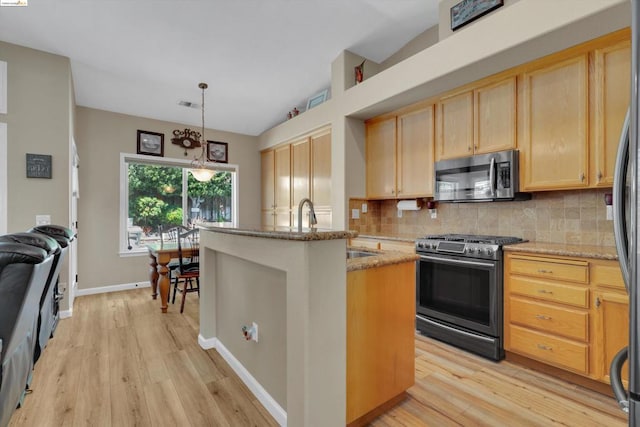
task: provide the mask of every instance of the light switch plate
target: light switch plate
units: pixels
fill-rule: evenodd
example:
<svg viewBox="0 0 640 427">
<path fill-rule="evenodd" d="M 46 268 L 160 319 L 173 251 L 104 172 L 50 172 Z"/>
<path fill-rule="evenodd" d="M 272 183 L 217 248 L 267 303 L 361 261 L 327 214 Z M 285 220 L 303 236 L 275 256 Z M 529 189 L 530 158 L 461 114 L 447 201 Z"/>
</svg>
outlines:
<svg viewBox="0 0 640 427">
<path fill-rule="evenodd" d="M 361 209 L 362 213 L 367 213 L 368 207 L 366 203 L 364 203 L 361 205 Z"/>
<path fill-rule="evenodd" d="M 354 219 L 359 219 L 360 217 L 360 211 L 357 209 L 352 209 L 351 212 L 351 218 Z"/>
<path fill-rule="evenodd" d="M 51 216 L 49 215 L 36 215 L 36 226 L 46 225 L 50 225 L 51 223 Z"/>
<path fill-rule="evenodd" d="M 403 214 L 403 211 L 399 209 L 397 211 L 397 216 L 398 218 L 402 218 Z"/>
<path fill-rule="evenodd" d="M 606 208 L 606 220 L 613 220 L 613 210 L 611 205 L 607 205 Z"/>
</svg>

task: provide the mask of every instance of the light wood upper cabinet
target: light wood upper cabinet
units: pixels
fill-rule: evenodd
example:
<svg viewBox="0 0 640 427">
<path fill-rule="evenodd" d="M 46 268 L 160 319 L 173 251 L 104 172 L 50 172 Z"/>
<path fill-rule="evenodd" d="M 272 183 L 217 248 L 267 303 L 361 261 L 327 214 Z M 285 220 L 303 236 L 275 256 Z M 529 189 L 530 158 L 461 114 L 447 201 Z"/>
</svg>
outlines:
<svg viewBox="0 0 640 427">
<path fill-rule="evenodd" d="M 612 186 L 618 143 L 625 116 L 630 100 L 630 41 L 624 41 L 608 47 L 594 50 L 594 70 L 592 75 L 593 91 L 593 104 L 591 121 L 593 162 L 591 170 L 591 181 L 594 186 Z"/>
<path fill-rule="evenodd" d="M 292 200 L 291 205 L 292 209 L 297 207 L 299 203 L 302 199 L 310 197 L 310 144 L 308 139 L 304 139 L 304 140 L 291 144 L 292 158 L 291 168 L 292 186 Z"/>
<path fill-rule="evenodd" d="M 275 189 L 274 172 L 275 165 L 274 160 L 274 151 L 271 150 L 261 152 L 261 167 L 262 201 L 261 206 L 262 210 L 270 210 L 275 208 L 275 202 L 274 193 Z"/>
<path fill-rule="evenodd" d="M 305 198 L 311 198 L 314 203 L 319 228 L 331 228 L 332 215 L 331 202 L 331 129 L 325 129 L 295 141 L 261 153 L 262 167 L 262 224 L 268 226 L 297 226 L 297 208 L 301 200 Z M 305 216 L 302 221 L 305 227 L 309 224 Z M 308 206 L 305 206 L 304 215 L 309 211 Z"/>
<path fill-rule="evenodd" d="M 366 129 L 366 189 L 368 198 L 395 198 L 396 192 L 396 117 L 386 118 L 386 119 L 367 122 Z"/>
<path fill-rule="evenodd" d="M 486 153 L 512 149 L 516 148 L 516 76 L 508 78 L 474 90 L 474 133 L 474 154 Z"/>
<path fill-rule="evenodd" d="M 434 136 L 434 106 L 430 104 L 427 108 L 401 115 L 397 117 L 397 197 L 411 197 L 433 195 L 433 168 L 434 158 L 433 154 Z"/>
<path fill-rule="evenodd" d="M 445 97 L 440 100 L 437 105 L 437 139 L 436 160 L 464 157 L 473 154 L 473 146 L 474 142 L 473 131 L 473 99 L 474 101 L 473 90 Z"/>
<path fill-rule="evenodd" d="M 523 190 L 540 190 L 582 188 L 588 186 L 588 152 L 589 148 L 588 127 L 588 56 L 586 53 L 524 74 L 522 78 L 521 106 L 522 112 L 522 124 L 518 126 L 521 139 L 520 147 L 524 162 L 524 181 Z"/>
<path fill-rule="evenodd" d="M 311 136 L 312 164 L 312 185 L 311 194 L 314 205 L 320 208 L 324 208 L 331 207 L 331 133 L 328 131 L 320 134 Z"/>
</svg>

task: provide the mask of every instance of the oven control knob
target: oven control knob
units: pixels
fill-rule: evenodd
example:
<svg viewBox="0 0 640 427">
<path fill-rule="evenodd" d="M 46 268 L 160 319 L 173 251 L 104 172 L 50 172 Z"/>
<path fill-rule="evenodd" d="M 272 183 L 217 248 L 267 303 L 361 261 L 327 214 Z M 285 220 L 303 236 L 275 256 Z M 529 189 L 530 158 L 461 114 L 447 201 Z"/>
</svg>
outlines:
<svg viewBox="0 0 640 427">
<path fill-rule="evenodd" d="M 424 243 L 419 243 L 421 242 L 417 243 L 417 247 L 420 248 L 424 248 Z"/>
<path fill-rule="evenodd" d="M 491 256 L 493 255 L 493 250 L 491 248 L 487 248 L 486 251 L 486 255 Z"/>
</svg>

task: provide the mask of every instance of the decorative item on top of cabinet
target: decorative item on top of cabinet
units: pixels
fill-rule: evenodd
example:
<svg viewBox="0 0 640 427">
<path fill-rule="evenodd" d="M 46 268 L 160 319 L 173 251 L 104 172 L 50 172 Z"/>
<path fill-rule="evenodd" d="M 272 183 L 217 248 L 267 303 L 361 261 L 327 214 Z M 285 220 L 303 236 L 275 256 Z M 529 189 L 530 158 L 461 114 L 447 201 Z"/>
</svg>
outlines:
<svg viewBox="0 0 640 427">
<path fill-rule="evenodd" d="M 611 187 L 613 183 L 613 176 L 617 150 L 620 134 L 630 99 L 630 72 L 631 68 L 630 59 L 630 40 L 625 40 L 594 51 L 594 62 L 593 73 L 591 82 L 594 92 L 592 99 L 595 104 L 590 110 L 591 114 L 591 142 L 592 152 L 591 177 L 593 185 L 598 186 Z"/>
<path fill-rule="evenodd" d="M 588 54 L 586 53 L 524 73 L 522 77 L 521 97 L 519 97 L 519 109 L 521 113 L 518 124 L 519 146 L 524 173 L 523 191 L 581 188 L 588 187 L 588 152 L 589 148 L 588 127 Z"/>
</svg>

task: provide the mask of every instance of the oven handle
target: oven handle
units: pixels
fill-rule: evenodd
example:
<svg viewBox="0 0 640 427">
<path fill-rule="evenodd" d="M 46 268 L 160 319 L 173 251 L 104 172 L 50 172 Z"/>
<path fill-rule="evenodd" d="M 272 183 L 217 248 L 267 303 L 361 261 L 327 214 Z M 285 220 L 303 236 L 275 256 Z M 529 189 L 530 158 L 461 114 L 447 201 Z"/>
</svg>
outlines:
<svg viewBox="0 0 640 427">
<path fill-rule="evenodd" d="M 476 266 L 487 267 L 493 267 L 496 265 L 493 263 L 489 263 L 474 261 L 461 260 L 457 259 L 453 260 L 448 258 L 438 257 L 433 256 L 419 255 L 421 259 L 424 259 L 436 261 L 440 261 L 451 264 L 460 264 Z"/>
<path fill-rule="evenodd" d="M 416 317 L 425 322 L 441 328 L 443 328 L 457 334 L 461 334 L 478 339 L 484 340 L 493 343 L 494 339 L 480 335 L 471 333 L 460 329 L 451 327 L 439 322 L 435 322 L 429 319 L 419 315 L 416 315 Z"/>
</svg>

